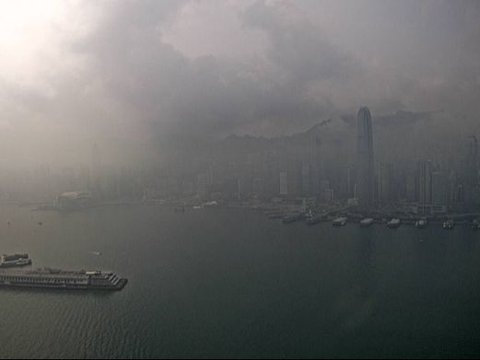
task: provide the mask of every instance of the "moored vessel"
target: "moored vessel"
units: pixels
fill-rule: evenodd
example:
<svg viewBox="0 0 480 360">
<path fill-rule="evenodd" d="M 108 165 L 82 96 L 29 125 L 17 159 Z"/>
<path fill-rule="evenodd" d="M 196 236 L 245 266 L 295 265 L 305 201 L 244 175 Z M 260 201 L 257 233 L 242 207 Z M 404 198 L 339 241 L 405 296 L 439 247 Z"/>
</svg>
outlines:
<svg viewBox="0 0 480 360">
<path fill-rule="evenodd" d="M 476 230 L 475 231 L 480 229 L 480 222 L 476 219 L 474 219 L 471 224 L 471 225 L 472 230 Z"/>
<path fill-rule="evenodd" d="M 312 216 L 307 218 L 306 220 L 306 224 L 310 225 L 314 225 L 319 223 L 323 221 L 321 220 L 325 220 L 324 219 L 322 216 L 318 215 L 314 216 Z"/>
<path fill-rule="evenodd" d="M 347 221 L 347 217 L 338 217 L 332 221 L 332 225 L 335 226 L 342 226 L 346 225 Z"/>
<path fill-rule="evenodd" d="M 398 228 L 401 224 L 401 223 L 400 219 L 396 218 L 392 218 L 387 224 L 387 227 L 392 228 Z"/>
<path fill-rule="evenodd" d="M 303 219 L 304 217 L 304 215 L 300 213 L 295 214 L 294 212 L 294 214 L 290 214 L 285 216 L 282 218 L 282 222 L 285 224 L 292 223 Z"/>
<path fill-rule="evenodd" d="M 422 218 L 418 220 L 415 223 L 415 227 L 419 229 L 422 229 L 426 227 L 428 223 L 426 218 Z"/>
<path fill-rule="evenodd" d="M 360 226 L 363 227 L 367 227 L 373 224 L 374 223 L 374 219 L 372 218 L 365 218 L 360 221 Z"/>
<path fill-rule="evenodd" d="M 126 284 L 128 280 L 120 277 L 113 272 L 107 271 L 87 271 L 83 270 L 77 271 L 70 271 L 47 268 L 33 270 L 6 270 L 0 271 L 0 287 L 46 288 L 57 289 L 110 290 L 121 290 Z"/>
<path fill-rule="evenodd" d="M 447 230 L 451 230 L 453 229 L 455 225 L 453 220 L 451 219 L 447 220 L 442 224 L 443 229 Z"/>
<path fill-rule="evenodd" d="M 5 254 L 0 257 L 0 268 L 13 267 L 18 267 L 30 265 L 32 264 L 32 260 L 30 259 L 28 254 L 24 253 L 26 254 L 13 254 L 9 255 Z"/>
</svg>

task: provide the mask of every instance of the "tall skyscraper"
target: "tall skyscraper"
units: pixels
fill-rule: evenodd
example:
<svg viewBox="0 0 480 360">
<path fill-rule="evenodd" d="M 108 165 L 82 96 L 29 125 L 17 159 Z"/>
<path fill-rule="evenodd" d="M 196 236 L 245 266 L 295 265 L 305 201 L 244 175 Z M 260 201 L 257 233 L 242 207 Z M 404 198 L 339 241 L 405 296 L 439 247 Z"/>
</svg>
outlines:
<svg viewBox="0 0 480 360">
<path fill-rule="evenodd" d="M 466 183 L 472 187 L 477 185 L 478 181 L 478 144 L 476 136 L 470 136 L 468 144 L 466 162 L 465 160 L 466 165 L 465 172 Z"/>
<path fill-rule="evenodd" d="M 437 205 L 447 205 L 448 181 L 447 174 L 442 171 L 436 171 L 432 172 L 432 204 Z"/>
<path fill-rule="evenodd" d="M 478 175 L 478 144 L 476 136 L 470 136 L 467 149 L 467 155 L 465 160 L 464 179 L 464 199 L 467 206 L 472 206 L 478 204 L 479 200 Z"/>
<path fill-rule="evenodd" d="M 374 201 L 374 187 L 375 181 L 374 166 L 373 143 L 371 113 L 367 107 L 363 107 L 358 111 L 357 118 L 357 194 L 359 206 L 364 209 L 369 209 L 373 207 Z"/>
<path fill-rule="evenodd" d="M 389 163 L 377 163 L 378 179 L 378 188 L 377 186 L 378 193 L 378 197 L 377 199 L 379 203 L 383 205 L 391 203 L 394 201 L 394 192 L 395 194 L 394 179 L 393 164 Z"/>
<path fill-rule="evenodd" d="M 417 167 L 417 185 L 418 201 L 421 205 L 432 204 L 432 165 L 431 161 L 427 160 L 419 160 Z"/>
</svg>

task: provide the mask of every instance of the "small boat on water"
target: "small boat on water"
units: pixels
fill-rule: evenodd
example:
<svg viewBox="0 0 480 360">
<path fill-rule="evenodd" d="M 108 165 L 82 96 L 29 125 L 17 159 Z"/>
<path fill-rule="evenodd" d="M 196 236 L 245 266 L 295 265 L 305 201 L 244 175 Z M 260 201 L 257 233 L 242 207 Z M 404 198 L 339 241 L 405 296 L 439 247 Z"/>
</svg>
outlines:
<svg viewBox="0 0 480 360">
<path fill-rule="evenodd" d="M 32 264 L 32 260 L 30 259 L 28 254 L 15 254 L 9 255 L 5 254 L 0 257 L 0 267 L 4 268 L 7 267 L 19 267 L 23 266 L 30 265 Z"/>
<path fill-rule="evenodd" d="M 304 218 L 305 217 L 301 214 L 289 214 L 291 215 L 287 215 L 282 218 L 282 222 L 285 224 L 292 223 L 300 220 Z"/>
<path fill-rule="evenodd" d="M 428 223 L 426 218 L 422 218 L 418 220 L 415 223 L 415 227 L 419 229 L 422 229 L 426 227 Z"/>
<path fill-rule="evenodd" d="M 283 219 L 285 216 L 286 215 L 282 212 L 270 212 L 272 213 L 268 213 L 267 216 L 268 219 Z"/>
<path fill-rule="evenodd" d="M 306 220 L 306 224 L 310 225 L 314 225 L 320 223 L 323 219 L 323 217 L 318 215 L 316 216 L 312 216 L 307 218 Z"/>
<path fill-rule="evenodd" d="M 475 231 L 480 229 L 480 222 L 476 219 L 474 219 L 471 224 L 471 225 L 472 230 L 476 230 Z"/>
<path fill-rule="evenodd" d="M 401 224 L 401 220 L 397 218 L 393 218 L 387 223 L 387 227 L 390 228 L 398 228 Z"/>
<path fill-rule="evenodd" d="M 335 226 L 342 226 L 346 225 L 347 221 L 347 217 L 338 217 L 332 221 L 332 225 Z"/>
<path fill-rule="evenodd" d="M 367 227 L 373 224 L 374 223 L 374 219 L 372 218 L 365 218 L 360 221 L 360 226 L 363 227 Z"/>
<path fill-rule="evenodd" d="M 455 224 L 453 220 L 451 219 L 444 221 L 442 225 L 443 229 L 448 230 L 452 230 L 454 228 Z"/>
</svg>

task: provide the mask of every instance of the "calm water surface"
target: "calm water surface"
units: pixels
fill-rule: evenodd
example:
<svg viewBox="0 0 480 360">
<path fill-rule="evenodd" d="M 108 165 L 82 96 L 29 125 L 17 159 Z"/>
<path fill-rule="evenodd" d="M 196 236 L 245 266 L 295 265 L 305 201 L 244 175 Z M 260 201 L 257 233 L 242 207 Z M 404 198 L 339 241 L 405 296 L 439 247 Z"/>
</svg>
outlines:
<svg viewBox="0 0 480 360">
<path fill-rule="evenodd" d="M 121 292 L 104 293 L 18 290 L 0 289 L 0 358 L 165 357 L 480 357 L 480 233 L 458 225 L 453 231 L 444 231 L 436 225 L 420 231 L 405 225 L 394 231 L 379 225 L 364 229 L 352 224 L 339 229 L 325 223 L 310 227 L 302 223 L 284 225 L 253 211 L 226 209 L 206 209 L 175 213 L 172 209 L 144 206 L 102 208 L 73 213 L 33 212 L 28 208 L 0 207 L 0 253 L 27 252 L 32 256 L 35 267 L 46 266 L 70 269 L 110 269 L 130 280 Z"/>
</svg>

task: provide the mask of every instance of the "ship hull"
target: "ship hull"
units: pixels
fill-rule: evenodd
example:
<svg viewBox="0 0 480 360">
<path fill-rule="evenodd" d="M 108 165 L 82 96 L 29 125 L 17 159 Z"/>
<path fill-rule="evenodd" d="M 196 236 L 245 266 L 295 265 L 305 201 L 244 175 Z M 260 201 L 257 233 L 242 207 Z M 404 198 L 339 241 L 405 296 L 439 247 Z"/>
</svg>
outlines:
<svg viewBox="0 0 480 360">
<path fill-rule="evenodd" d="M 5 270 L 0 272 L 0 287 L 37 288 L 68 290 L 121 290 L 127 284 L 127 279 L 118 277 L 115 273 L 111 272 L 93 271 L 66 271 L 51 269 L 46 269 L 25 271 Z"/>
<path fill-rule="evenodd" d="M 30 260 L 29 262 L 23 263 L 0 263 L 0 268 L 6 268 L 19 267 L 23 267 L 27 266 L 32 265 L 32 262 Z"/>
<path fill-rule="evenodd" d="M 61 284 L 35 283 L 8 281 L 4 281 L 0 280 L 0 288 L 13 288 L 36 289 L 63 290 L 89 290 L 112 291 L 118 291 L 123 289 L 127 283 L 129 279 L 121 279 L 117 285 L 108 286 L 92 285 L 83 285 Z"/>
</svg>

